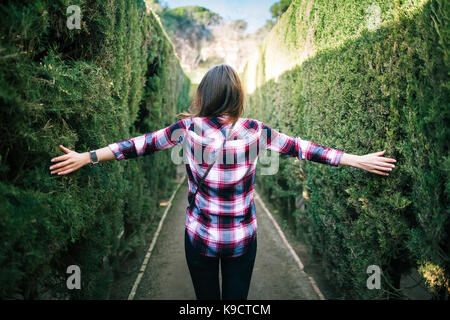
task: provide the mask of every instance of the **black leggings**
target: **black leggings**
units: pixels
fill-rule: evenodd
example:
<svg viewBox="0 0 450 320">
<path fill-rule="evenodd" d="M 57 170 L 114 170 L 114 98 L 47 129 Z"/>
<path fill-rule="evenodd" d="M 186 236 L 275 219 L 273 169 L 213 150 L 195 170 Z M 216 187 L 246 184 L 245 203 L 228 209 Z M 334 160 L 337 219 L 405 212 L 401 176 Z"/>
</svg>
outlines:
<svg viewBox="0 0 450 320">
<path fill-rule="evenodd" d="M 247 252 L 239 257 L 229 258 L 217 258 L 205 256 L 199 253 L 197 249 L 192 246 L 188 237 L 187 231 L 185 231 L 185 252 L 187 262 L 197 299 L 200 300 L 220 300 L 219 277 L 219 259 L 221 264 L 222 280 L 222 300 L 246 300 L 248 293 L 256 254 L 257 244 L 256 237 L 249 247 Z"/>
</svg>

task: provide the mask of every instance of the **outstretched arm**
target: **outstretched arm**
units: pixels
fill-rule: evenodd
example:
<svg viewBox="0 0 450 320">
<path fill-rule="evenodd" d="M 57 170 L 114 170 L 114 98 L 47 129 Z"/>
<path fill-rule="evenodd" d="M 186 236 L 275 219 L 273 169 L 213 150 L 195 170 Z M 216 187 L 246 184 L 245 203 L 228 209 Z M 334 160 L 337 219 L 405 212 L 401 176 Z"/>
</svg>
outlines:
<svg viewBox="0 0 450 320">
<path fill-rule="evenodd" d="M 99 162 L 116 159 L 117 160 L 129 159 L 141 156 L 149 155 L 157 151 L 172 147 L 179 143 L 185 131 L 188 120 L 182 119 L 168 127 L 140 136 L 113 143 L 103 148 L 95 150 L 96 151 Z M 60 162 L 49 167 L 51 174 L 55 174 L 64 175 L 73 172 L 90 163 L 90 156 L 89 152 L 79 153 L 60 145 L 60 147 L 66 154 L 52 159 L 51 162 Z"/>
<path fill-rule="evenodd" d="M 51 162 L 60 162 L 56 164 L 51 166 L 50 165 L 51 174 L 64 175 L 73 172 L 90 163 L 90 156 L 89 152 L 79 153 L 74 151 L 67 148 L 62 145 L 58 145 L 65 153 L 64 155 L 51 159 Z M 113 152 L 107 147 L 105 147 L 94 151 L 96 151 L 99 162 L 103 161 L 112 160 L 115 158 Z"/>
<path fill-rule="evenodd" d="M 275 151 L 294 157 L 337 167 L 340 165 L 352 166 L 369 172 L 381 175 L 389 175 L 389 173 L 395 166 L 396 159 L 381 157 L 385 150 L 361 156 L 346 153 L 342 150 L 325 147 L 317 144 L 313 142 L 304 140 L 298 137 L 291 137 L 275 130 L 261 122 L 262 128 L 262 136 L 264 144 L 266 148 Z"/>
</svg>

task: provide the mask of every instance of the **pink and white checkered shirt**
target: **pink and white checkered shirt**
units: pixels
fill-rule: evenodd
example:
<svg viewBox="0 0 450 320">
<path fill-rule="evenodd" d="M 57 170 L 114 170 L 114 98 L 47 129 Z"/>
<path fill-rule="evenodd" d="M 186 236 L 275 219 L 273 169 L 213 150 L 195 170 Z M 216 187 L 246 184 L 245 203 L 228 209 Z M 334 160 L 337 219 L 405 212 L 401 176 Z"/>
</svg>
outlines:
<svg viewBox="0 0 450 320">
<path fill-rule="evenodd" d="M 216 161 L 197 194 L 193 207 L 186 209 L 186 227 L 192 245 L 204 255 L 214 257 L 236 257 L 246 253 L 248 245 L 256 235 L 257 224 L 254 201 L 254 188 L 256 164 L 261 151 L 271 150 L 289 157 L 295 157 L 301 160 L 308 160 L 337 167 L 344 152 L 340 150 L 329 148 L 295 137 L 290 137 L 271 128 L 261 121 L 248 118 L 239 118 L 222 151 L 222 144 L 232 124 L 221 124 L 226 116 L 222 116 L 206 118 L 200 117 L 182 119 L 168 127 L 136 137 L 113 143 L 108 146 L 118 160 L 128 159 L 152 154 L 157 151 L 173 147 L 183 141 L 183 159 L 185 163 L 189 187 L 188 200 L 194 195 L 198 181 L 202 178 L 213 158 L 217 157 Z"/>
</svg>

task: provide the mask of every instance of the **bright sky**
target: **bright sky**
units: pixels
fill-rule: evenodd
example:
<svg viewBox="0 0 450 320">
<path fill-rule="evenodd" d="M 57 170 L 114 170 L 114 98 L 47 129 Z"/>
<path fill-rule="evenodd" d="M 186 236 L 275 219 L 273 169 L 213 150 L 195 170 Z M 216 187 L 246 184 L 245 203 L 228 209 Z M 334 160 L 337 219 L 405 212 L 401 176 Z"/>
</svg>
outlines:
<svg viewBox="0 0 450 320">
<path fill-rule="evenodd" d="M 163 0 L 162 3 L 166 3 L 171 8 L 193 5 L 201 6 L 209 9 L 219 14 L 228 21 L 231 20 L 245 20 L 248 24 L 247 32 L 252 33 L 265 24 L 266 20 L 271 19 L 270 8 L 278 0 Z"/>
</svg>

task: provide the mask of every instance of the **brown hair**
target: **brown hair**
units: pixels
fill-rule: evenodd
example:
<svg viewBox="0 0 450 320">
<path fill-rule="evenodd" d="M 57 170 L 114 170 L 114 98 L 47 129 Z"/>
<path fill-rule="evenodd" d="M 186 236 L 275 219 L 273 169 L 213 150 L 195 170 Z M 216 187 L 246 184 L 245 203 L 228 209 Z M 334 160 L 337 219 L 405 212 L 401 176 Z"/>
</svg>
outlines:
<svg viewBox="0 0 450 320">
<path fill-rule="evenodd" d="M 229 119 L 224 122 L 236 122 L 243 112 L 244 96 L 244 92 L 240 78 L 236 71 L 230 66 L 225 64 L 221 64 L 210 69 L 204 76 L 198 87 L 193 101 L 189 108 L 189 112 L 183 112 L 176 115 L 180 118 L 197 117 L 217 117 L 223 115 L 227 115 Z"/>
</svg>

